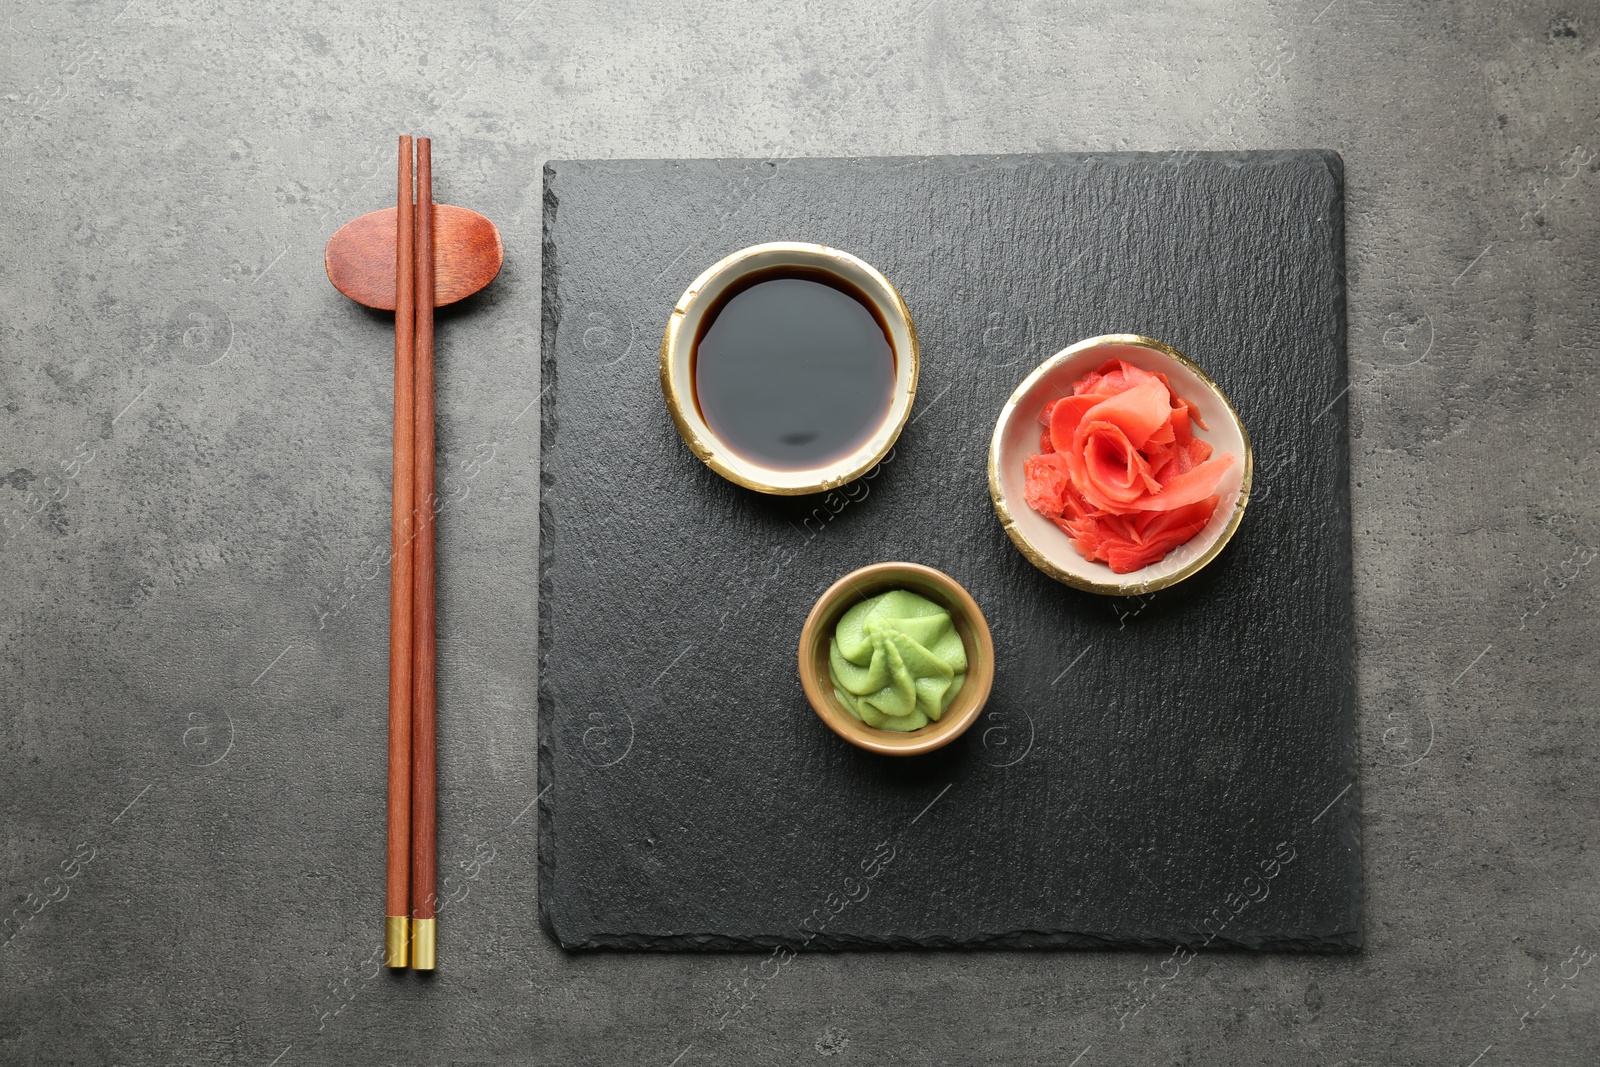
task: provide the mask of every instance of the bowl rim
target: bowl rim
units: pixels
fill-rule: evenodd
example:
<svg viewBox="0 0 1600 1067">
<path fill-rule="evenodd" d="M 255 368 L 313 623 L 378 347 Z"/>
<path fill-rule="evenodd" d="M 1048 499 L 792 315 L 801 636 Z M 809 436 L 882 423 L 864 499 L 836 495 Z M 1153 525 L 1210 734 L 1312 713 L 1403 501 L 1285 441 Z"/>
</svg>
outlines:
<svg viewBox="0 0 1600 1067">
<path fill-rule="evenodd" d="M 1175 347 L 1153 338 L 1135 334 L 1107 334 L 1088 338 L 1064 348 L 1038 365 L 1012 392 L 996 420 L 989 451 L 988 474 L 991 500 L 1004 530 L 1018 549 L 1034 566 L 1056 580 L 1079 590 L 1103 595 L 1134 596 L 1166 589 L 1194 575 L 1221 553 L 1239 527 L 1250 498 L 1253 475 L 1253 448 L 1248 430 L 1224 391 L 1201 367 Z M 1127 581 L 1096 582 L 1064 569 L 1046 557 L 1018 527 L 1001 486 L 999 469 L 1002 434 L 1023 398 L 1056 367 L 1089 348 L 1113 346 L 1146 348 L 1175 361 L 1193 373 L 1220 401 L 1240 434 L 1244 449 L 1242 481 L 1229 521 L 1212 544 L 1184 568 L 1156 579 L 1137 579 L 1139 571 L 1131 572 Z"/>
<path fill-rule="evenodd" d="M 814 712 L 833 733 L 862 749 L 889 756 L 911 756 L 931 752 L 956 740 L 978 719 L 992 692 L 995 669 L 993 638 L 983 613 L 968 591 L 948 574 L 923 564 L 889 560 L 859 568 L 838 579 L 816 600 L 802 628 L 799 643 L 799 672 L 804 692 Z M 941 604 L 972 633 L 970 643 L 964 635 L 969 665 L 967 680 L 939 721 L 914 731 L 903 733 L 872 728 L 838 705 L 827 670 L 817 670 L 818 648 L 831 637 L 825 622 L 867 597 L 895 587 L 909 575 L 941 591 Z M 862 591 L 861 584 L 870 583 L 870 591 Z"/>
<path fill-rule="evenodd" d="M 908 421 L 917 390 L 920 366 L 920 345 L 910 311 L 899 291 L 880 271 L 853 254 L 816 243 L 778 241 L 752 245 L 730 253 L 701 272 L 679 298 L 667 322 L 660 349 L 660 377 L 663 396 L 676 429 L 695 456 L 728 481 L 762 493 L 787 496 L 820 493 L 854 481 L 882 460 L 891 450 Z M 867 442 L 846 456 L 820 467 L 797 470 L 772 469 L 742 456 L 718 439 L 698 414 L 690 383 L 681 389 L 674 372 L 690 359 L 702 313 L 728 288 L 746 275 L 785 266 L 827 272 L 863 291 L 885 323 L 896 361 L 895 383 L 887 414 Z"/>
</svg>

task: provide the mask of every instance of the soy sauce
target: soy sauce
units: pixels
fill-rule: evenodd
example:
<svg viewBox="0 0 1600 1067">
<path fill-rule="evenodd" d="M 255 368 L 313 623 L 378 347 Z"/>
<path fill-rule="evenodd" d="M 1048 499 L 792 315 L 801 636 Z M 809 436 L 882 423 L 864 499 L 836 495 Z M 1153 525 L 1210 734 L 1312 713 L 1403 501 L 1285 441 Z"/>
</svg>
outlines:
<svg viewBox="0 0 1600 1067">
<path fill-rule="evenodd" d="M 866 442 L 883 423 L 894 393 L 895 358 L 886 327 L 866 297 L 841 279 L 825 273 L 783 268 L 753 274 L 728 290 L 708 312 L 696 340 L 691 367 L 697 408 L 713 433 L 733 450 L 764 467 L 787 470 L 810 470 L 847 455 Z"/>
</svg>

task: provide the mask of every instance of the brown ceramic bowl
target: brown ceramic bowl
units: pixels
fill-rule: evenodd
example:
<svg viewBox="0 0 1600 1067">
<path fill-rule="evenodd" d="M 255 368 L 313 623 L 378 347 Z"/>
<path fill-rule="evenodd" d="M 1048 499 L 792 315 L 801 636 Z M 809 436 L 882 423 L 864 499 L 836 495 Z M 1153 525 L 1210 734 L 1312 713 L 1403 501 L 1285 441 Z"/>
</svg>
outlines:
<svg viewBox="0 0 1600 1067">
<path fill-rule="evenodd" d="M 922 754 L 944 746 L 959 737 L 977 718 L 990 695 L 994 674 L 994 647 L 989 629 L 979 606 L 959 583 L 936 569 L 914 563 L 886 562 L 864 567 L 841 578 L 819 598 L 803 626 L 799 647 L 799 673 L 809 703 L 824 723 L 843 739 L 859 747 L 885 755 L 906 756 Z M 848 609 L 864 600 L 892 589 L 903 589 L 923 596 L 946 608 L 964 644 L 968 661 L 967 680 L 941 718 L 920 729 L 904 733 L 872 728 L 844 708 L 835 697 L 829 669 L 829 645 L 839 620 Z"/>
</svg>

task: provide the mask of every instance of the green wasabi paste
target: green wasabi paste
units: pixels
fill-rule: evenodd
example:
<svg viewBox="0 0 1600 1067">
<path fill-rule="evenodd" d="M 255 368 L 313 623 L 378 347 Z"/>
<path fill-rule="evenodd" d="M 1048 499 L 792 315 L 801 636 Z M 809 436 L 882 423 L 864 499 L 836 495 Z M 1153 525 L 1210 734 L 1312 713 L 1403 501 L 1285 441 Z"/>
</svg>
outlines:
<svg viewBox="0 0 1600 1067">
<path fill-rule="evenodd" d="M 894 731 L 912 731 L 939 719 L 962 687 L 968 667 L 964 645 L 947 611 L 930 600 L 905 590 L 892 590 L 863 601 L 843 613 L 830 645 L 830 675 L 836 697 L 847 710 L 871 727 Z"/>
</svg>

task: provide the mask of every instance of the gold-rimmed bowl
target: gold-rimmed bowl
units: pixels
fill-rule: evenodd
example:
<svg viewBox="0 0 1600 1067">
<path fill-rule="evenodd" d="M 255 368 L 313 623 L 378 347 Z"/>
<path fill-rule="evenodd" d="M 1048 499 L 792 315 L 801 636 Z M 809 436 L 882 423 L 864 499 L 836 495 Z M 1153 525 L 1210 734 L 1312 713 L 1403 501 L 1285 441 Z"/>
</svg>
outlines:
<svg viewBox="0 0 1600 1067">
<path fill-rule="evenodd" d="M 669 318 L 661 346 L 660 377 L 664 397 L 677 431 L 694 454 L 724 478 L 758 492 L 780 495 L 798 495 L 822 492 L 850 482 L 867 472 L 889 452 L 908 419 L 916 391 L 919 367 L 919 348 L 915 328 L 904 300 L 885 276 L 855 255 L 818 244 L 775 242 L 746 247 L 717 262 L 695 279 L 677 302 Z M 880 424 L 865 442 L 848 454 L 816 467 L 796 470 L 768 467 L 734 451 L 709 428 L 695 400 L 693 353 L 709 314 L 726 291 L 752 275 L 783 270 L 826 274 L 841 280 L 869 304 L 874 316 L 885 329 L 894 357 L 895 371 L 890 403 Z"/>
<path fill-rule="evenodd" d="M 1172 346 L 1141 335 L 1113 334 L 1083 340 L 1051 356 L 1024 379 L 1001 410 L 991 442 L 988 471 L 992 503 L 1005 530 L 1020 551 L 1042 572 L 1074 588 L 1105 595 L 1132 596 L 1167 588 L 1197 573 L 1220 553 L 1238 528 L 1249 500 L 1254 461 L 1249 434 L 1222 390 L 1199 366 Z M 1038 417 L 1047 401 L 1070 394 L 1077 380 L 1115 358 L 1146 370 L 1165 374 L 1179 395 L 1195 404 L 1208 428 L 1194 433 L 1213 446 L 1213 456 L 1231 452 L 1236 458 L 1217 489 L 1221 500 L 1209 524 L 1188 542 L 1173 549 L 1163 559 L 1131 572 L 1118 574 L 1103 562 L 1085 560 L 1063 531 L 1027 505 L 1024 494 L 1026 457 L 1038 452 L 1042 428 Z"/>
<path fill-rule="evenodd" d="M 911 756 L 933 751 L 956 740 L 977 720 L 991 692 L 995 671 L 994 643 L 982 611 L 966 589 L 948 575 L 932 567 L 908 562 L 883 562 L 858 569 L 837 581 L 816 601 L 802 629 L 799 646 L 799 671 L 804 692 L 813 710 L 830 730 L 851 744 L 882 755 Z M 829 650 L 838 622 L 848 609 L 869 598 L 894 589 L 902 589 L 927 598 L 947 610 L 963 643 L 968 661 L 967 679 L 939 720 L 914 731 L 898 732 L 871 727 L 847 710 L 835 695 L 829 667 Z"/>
</svg>

